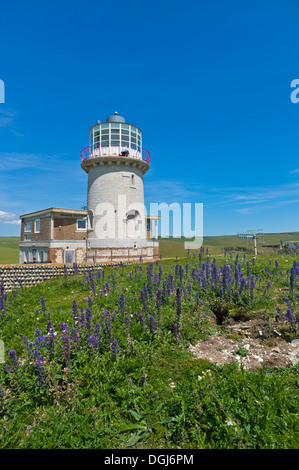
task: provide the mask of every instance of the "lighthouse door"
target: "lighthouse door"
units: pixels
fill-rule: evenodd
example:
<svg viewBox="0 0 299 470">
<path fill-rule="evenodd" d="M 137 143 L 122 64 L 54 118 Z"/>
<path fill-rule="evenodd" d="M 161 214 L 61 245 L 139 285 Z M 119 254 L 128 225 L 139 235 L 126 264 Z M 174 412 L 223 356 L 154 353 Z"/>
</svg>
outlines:
<svg viewBox="0 0 299 470">
<path fill-rule="evenodd" d="M 136 210 L 132 210 L 127 213 L 126 222 L 127 227 L 126 232 L 126 236 L 129 238 L 136 238 L 136 236 L 140 236 L 140 228 L 141 218 L 140 213 Z"/>
</svg>

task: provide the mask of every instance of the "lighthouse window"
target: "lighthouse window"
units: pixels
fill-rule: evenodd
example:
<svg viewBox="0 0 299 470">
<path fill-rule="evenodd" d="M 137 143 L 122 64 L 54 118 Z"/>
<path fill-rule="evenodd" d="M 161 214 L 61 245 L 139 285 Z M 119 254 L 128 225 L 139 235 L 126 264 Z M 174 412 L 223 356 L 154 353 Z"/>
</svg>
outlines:
<svg viewBox="0 0 299 470">
<path fill-rule="evenodd" d="M 119 129 L 120 128 L 120 124 L 116 123 L 112 123 L 111 125 L 111 129 Z"/>
<path fill-rule="evenodd" d="M 127 124 L 122 124 L 121 126 L 122 130 L 125 129 L 129 129 L 129 125 Z"/>
<path fill-rule="evenodd" d="M 109 124 L 102 124 L 101 128 L 102 126 L 102 129 L 109 129 Z"/>
</svg>

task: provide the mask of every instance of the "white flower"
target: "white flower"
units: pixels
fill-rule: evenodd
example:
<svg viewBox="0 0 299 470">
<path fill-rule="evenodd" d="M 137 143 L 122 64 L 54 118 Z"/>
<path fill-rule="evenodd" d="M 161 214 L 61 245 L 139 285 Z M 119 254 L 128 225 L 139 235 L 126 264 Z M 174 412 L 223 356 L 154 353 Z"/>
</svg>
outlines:
<svg viewBox="0 0 299 470">
<path fill-rule="evenodd" d="M 202 380 L 202 378 L 199 374 L 198 379 L 198 381 Z"/>
</svg>

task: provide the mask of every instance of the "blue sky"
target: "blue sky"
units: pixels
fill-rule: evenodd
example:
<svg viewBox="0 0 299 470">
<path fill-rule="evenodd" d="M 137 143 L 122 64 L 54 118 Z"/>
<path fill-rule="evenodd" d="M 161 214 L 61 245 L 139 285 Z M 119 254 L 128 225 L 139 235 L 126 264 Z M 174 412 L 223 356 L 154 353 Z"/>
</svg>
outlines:
<svg viewBox="0 0 299 470">
<path fill-rule="evenodd" d="M 198 0 L 184 2 L 175 0 L 143 1 L 54 0 L 50 2 L 6 0 L 0 6 L 0 78 L 5 84 L 5 103 L 0 104 L 0 236 L 19 235 L 19 214 L 51 207 L 81 208 L 86 202 L 87 176 L 80 167 L 80 150 L 88 145 L 88 129 L 99 120 L 103 120 L 115 111 L 143 130 L 143 146 L 151 152 L 151 168 L 144 178 L 146 206 L 153 202 L 204 203 L 204 235 L 220 235 L 261 228 L 266 232 L 299 231 L 299 104 L 291 101 L 291 81 L 299 78 L 299 3 L 295 0 L 267 1 Z"/>
</svg>

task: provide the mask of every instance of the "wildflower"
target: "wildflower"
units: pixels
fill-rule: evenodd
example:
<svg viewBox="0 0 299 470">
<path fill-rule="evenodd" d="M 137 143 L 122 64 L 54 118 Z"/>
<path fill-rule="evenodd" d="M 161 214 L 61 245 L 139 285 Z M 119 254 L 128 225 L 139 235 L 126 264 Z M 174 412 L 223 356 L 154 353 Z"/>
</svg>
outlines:
<svg viewBox="0 0 299 470">
<path fill-rule="evenodd" d="M 114 337 L 112 341 L 111 348 L 112 353 L 115 359 L 116 359 L 117 354 L 119 351 L 118 343 L 115 337 Z"/>
<path fill-rule="evenodd" d="M 97 344 L 99 343 L 99 339 L 94 335 L 90 335 L 92 336 L 89 336 L 88 342 L 90 350 L 90 353 L 92 353 L 92 351 L 96 350 Z"/>
<path fill-rule="evenodd" d="M 120 296 L 120 307 L 122 315 L 126 314 L 125 313 L 125 297 L 123 293 L 121 293 Z"/>
<path fill-rule="evenodd" d="M 85 315 L 86 321 L 86 326 L 89 331 L 91 329 L 91 325 L 92 315 L 91 308 L 89 307 L 87 307 L 86 312 L 86 317 Z"/>
<path fill-rule="evenodd" d="M 144 318 L 143 313 L 140 313 L 138 316 L 140 323 L 145 330 L 147 329 L 147 328 Z"/>
<path fill-rule="evenodd" d="M 149 319 L 150 331 L 153 335 L 154 334 L 156 329 L 157 329 L 157 324 L 153 316 L 154 315 L 150 315 Z"/>
<path fill-rule="evenodd" d="M 176 292 L 176 309 L 177 327 L 179 328 L 180 321 L 182 310 L 181 299 L 182 293 L 182 289 L 180 288 L 178 288 Z"/>
<path fill-rule="evenodd" d="M 126 329 L 127 336 L 129 336 L 129 332 L 130 326 L 129 318 L 127 317 L 125 317 L 124 321 L 125 325 L 125 329 Z"/>
<path fill-rule="evenodd" d="M 40 299 L 41 307 L 43 312 L 45 313 L 47 309 L 46 306 L 46 304 L 45 300 L 43 296 L 41 296 Z"/>
<path fill-rule="evenodd" d="M 11 366 L 8 366 L 6 369 L 8 372 L 9 370 L 14 373 L 18 370 L 18 360 L 16 355 L 15 350 L 11 349 L 10 351 L 9 349 L 9 355 L 11 363 Z"/>
</svg>

